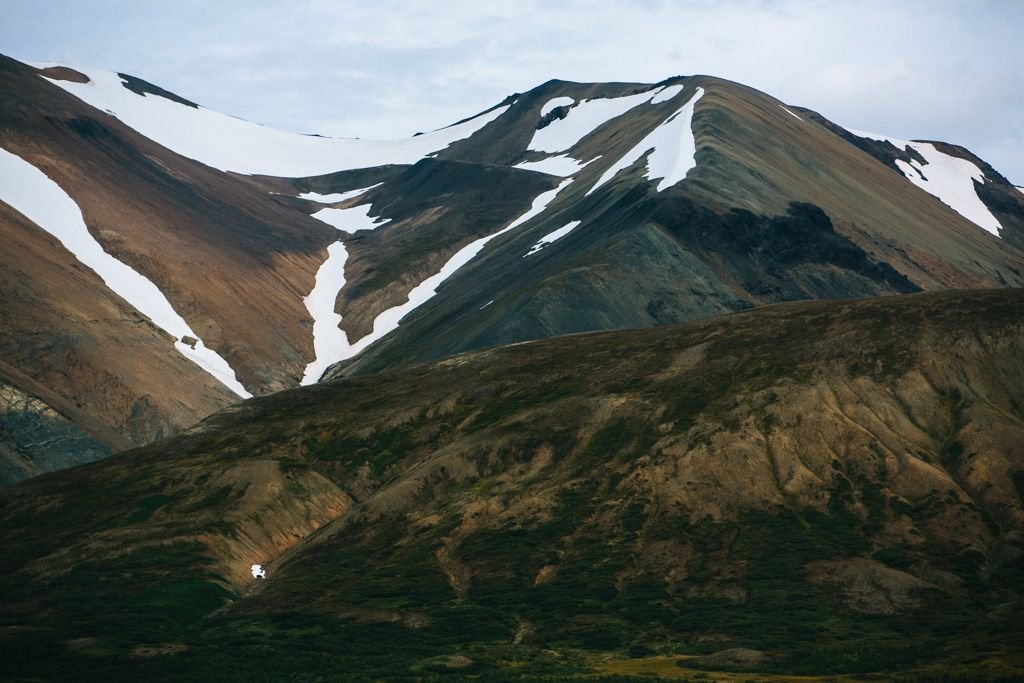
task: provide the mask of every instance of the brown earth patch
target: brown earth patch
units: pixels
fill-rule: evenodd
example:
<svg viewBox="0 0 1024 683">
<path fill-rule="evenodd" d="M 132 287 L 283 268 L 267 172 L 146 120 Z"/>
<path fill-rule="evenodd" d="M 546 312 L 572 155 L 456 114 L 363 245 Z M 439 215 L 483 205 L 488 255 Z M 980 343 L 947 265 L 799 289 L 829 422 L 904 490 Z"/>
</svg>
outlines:
<svg viewBox="0 0 1024 683">
<path fill-rule="evenodd" d="M 53 66 L 36 70 L 41 75 L 51 79 L 67 81 L 79 83 L 87 83 L 91 80 L 84 74 L 68 67 L 62 66 Z"/>
</svg>

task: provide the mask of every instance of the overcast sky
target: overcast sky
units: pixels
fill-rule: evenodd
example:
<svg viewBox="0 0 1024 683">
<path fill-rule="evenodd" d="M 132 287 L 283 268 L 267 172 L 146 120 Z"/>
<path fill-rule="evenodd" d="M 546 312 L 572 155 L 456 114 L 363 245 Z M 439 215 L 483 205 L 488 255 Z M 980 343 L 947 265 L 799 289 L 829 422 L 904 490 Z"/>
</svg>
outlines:
<svg viewBox="0 0 1024 683">
<path fill-rule="evenodd" d="M 846 126 L 907 138 L 941 139 L 968 146 L 1019 185 L 1024 185 L 1024 1 L 893 0 L 884 2 L 653 0 L 614 1 L 496 0 L 325 1 L 257 2 L 253 0 L 93 1 L 1 0 L 0 51 L 25 61 L 58 61 L 133 73 L 208 107 L 292 131 L 360 137 L 397 137 L 442 126 L 491 106 L 512 92 L 523 91 L 552 78 L 582 81 L 657 81 L 671 75 L 705 73 L 744 82 L 792 104 L 807 106 Z"/>
</svg>

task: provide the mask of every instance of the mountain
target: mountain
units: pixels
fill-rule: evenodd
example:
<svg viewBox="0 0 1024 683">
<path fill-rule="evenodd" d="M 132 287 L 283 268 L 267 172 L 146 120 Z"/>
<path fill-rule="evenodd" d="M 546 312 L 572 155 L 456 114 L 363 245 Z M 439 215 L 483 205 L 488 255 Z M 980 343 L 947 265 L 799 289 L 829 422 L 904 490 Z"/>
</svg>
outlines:
<svg viewBox="0 0 1024 683">
<path fill-rule="evenodd" d="M 215 112 L 134 76 L 52 64 L 32 66 L 0 59 L 0 109 L 2 260 L 0 389 L 18 398 L 4 402 L 0 416 L 3 483 L 163 438 L 248 395 L 262 395 L 329 377 L 369 373 L 493 346 L 583 331 L 660 326 L 784 301 L 884 295 L 955 288 L 1019 287 L 1024 283 L 1024 196 L 982 160 L 953 145 L 897 141 L 848 131 L 815 114 L 741 85 L 706 76 L 675 77 L 657 84 L 549 82 L 444 129 L 395 142 L 287 134 Z"/>
<path fill-rule="evenodd" d="M 134 75 L 0 58 L 0 479 L 0 676 L 6 679 L 280 680 L 289 678 L 543 680 L 605 676 L 791 680 L 796 676 L 907 680 L 1015 680 L 1024 674 L 1021 593 L 1024 586 L 1024 192 L 963 146 L 860 132 L 742 85 L 709 76 L 676 76 L 656 84 L 548 82 L 447 127 L 398 141 L 339 139 L 282 132 L 213 111 Z"/>
<path fill-rule="evenodd" d="M 612 159 L 629 158 L 629 150 L 647 147 L 646 135 L 692 92 L 683 88 L 674 104 L 636 105 L 629 113 L 591 131 L 588 122 L 568 137 L 586 136 L 571 152 L 583 160 L 602 155 L 584 168 L 537 222 L 511 234 L 452 278 L 449 289 L 459 289 L 409 317 L 399 331 L 361 356 L 357 364 L 373 370 L 405 361 L 408 348 L 416 348 L 417 359 L 439 358 L 452 352 L 570 332 L 671 323 L 784 300 L 872 295 L 954 287 L 1020 286 L 1019 250 L 991 237 L 933 195 L 919 189 L 825 127 L 796 118 L 770 97 L 718 79 L 695 77 L 685 81 L 705 90 L 693 113 L 692 128 L 697 150 L 684 181 L 666 188 L 648 181 L 639 162 L 592 193 L 592 185 L 606 175 Z M 561 97 L 579 102 L 594 92 L 578 85 L 553 82 L 519 99 L 514 107 L 531 108 L 520 130 L 486 137 L 476 149 L 471 138 L 442 153 L 502 163 L 519 158 L 531 143 L 536 121 L 543 107 Z M 576 220 L 581 221 L 568 238 L 534 256 L 523 258 L 542 237 Z M 1022 211 L 1021 197 L 1014 197 L 1016 212 Z M 972 188 L 973 177 L 960 178 Z"/>
<path fill-rule="evenodd" d="M 0 65 L 0 90 L 6 94 L 0 119 L 2 191 L 3 286 L 0 383 L 47 408 L 50 418 L 40 420 L 12 403 L 4 406 L 2 482 L 167 436 L 240 397 L 297 385 L 314 357 L 312 319 L 303 298 L 311 292 L 325 249 L 337 241 L 338 230 L 307 215 L 247 177 L 207 167 L 157 144 L 116 118 L 66 93 L 53 83 L 77 83 L 99 89 L 102 76 L 89 80 L 78 72 L 52 68 L 42 72 L 5 58 Z M 44 449 L 35 448 L 40 433 L 52 436 L 53 430 L 67 430 L 90 445 L 89 455 L 72 440 L 61 455 L 49 436 Z M 501 209 L 520 209 L 512 192 L 487 217 L 505 221 Z M 196 112 L 190 105 L 157 96 L 157 117 L 162 103 Z M 148 101 L 155 90 L 149 85 L 149 96 L 124 89 L 127 98 Z"/>
<path fill-rule="evenodd" d="M 829 680 L 1014 680 L 1024 669 L 1021 590 L 1024 585 L 1024 294 L 1019 289 L 912 294 L 869 299 L 781 304 L 674 326 L 574 335 L 458 355 L 445 360 L 288 390 L 232 405 L 175 438 L 19 484 L 0 493 L 0 584 L 4 678 L 238 680 L 332 677 L 375 680 L 471 675 L 486 680 L 548 680 L 606 673 L 777 680 L 833 675 Z"/>
</svg>

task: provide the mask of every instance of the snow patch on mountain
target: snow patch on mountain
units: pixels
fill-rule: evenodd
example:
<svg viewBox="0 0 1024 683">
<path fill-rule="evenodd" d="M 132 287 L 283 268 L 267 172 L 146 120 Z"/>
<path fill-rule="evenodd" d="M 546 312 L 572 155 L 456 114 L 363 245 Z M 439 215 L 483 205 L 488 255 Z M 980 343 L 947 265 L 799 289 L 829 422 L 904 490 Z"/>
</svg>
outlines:
<svg viewBox="0 0 1024 683">
<path fill-rule="evenodd" d="M 213 350 L 208 348 L 152 281 L 104 251 L 99 242 L 90 234 L 78 205 L 60 186 L 39 169 L 15 154 L 0 148 L 0 199 L 56 238 L 83 264 L 94 271 L 111 290 L 175 339 L 174 346 L 184 356 L 243 398 L 252 397 L 238 380 L 229 364 Z M 186 337 L 198 340 L 193 344 L 185 343 Z"/>
<path fill-rule="evenodd" d="M 379 186 L 384 183 L 378 183 L 371 186 L 338 193 L 322 194 L 314 192 L 304 192 L 297 196 L 298 198 L 316 202 L 330 204 L 339 203 L 359 196 L 370 190 Z"/>
<path fill-rule="evenodd" d="M 303 385 L 315 383 L 330 365 L 353 357 L 369 346 L 396 329 L 403 318 L 437 294 L 437 288 L 463 266 L 477 256 L 489 241 L 525 223 L 543 212 L 559 193 L 572 183 L 572 179 L 566 179 L 554 189 L 537 196 L 532 203 L 530 209 L 502 229 L 468 244 L 453 255 L 437 273 L 427 278 L 409 292 L 406 302 L 383 311 L 375 317 L 372 331 L 352 345 L 348 341 L 347 334 L 339 328 L 342 317 L 334 312 L 334 304 L 338 292 L 344 284 L 344 265 L 347 255 L 343 246 L 332 253 L 330 246 L 328 259 L 318 270 L 314 289 L 306 299 L 306 305 L 316 321 L 323 321 L 319 329 L 314 322 L 314 343 L 317 358 L 307 366 L 302 382 Z"/>
<path fill-rule="evenodd" d="M 846 128 L 847 131 L 858 137 L 877 140 L 879 141 L 888 142 L 898 149 L 902 151 L 908 146 L 912 146 L 911 142 L 888 136 L 850 128 Z"/>
<path fill-rule="evenodd" d="M 670 116 L 602 174 L 596 183 L 586 194 L 589 195 L 620 172 L 646 156 L 647 169 L 644 176 L 651 180 L 661 178 L 656 190 L 660 192 L 684 179 L 690 170 L 696 166 L 696 143 L 692 128 L 692 119 L 695 106 L 704 93 L 703 88 L 697 88 L 695 93 L 685 105 Z"/>
<path fill-rule="evenodd" d="M 123 80 L 118 74 L 101 70 L 72 67 L 90 78 L 88 83 L 45 79 L 87 103 L 114 116 L 146 137 L 181 155 L 223 171 L 284 177 L 305 177 L 338 171 L 392 164 L 411 164 L 458 141 L 469 137 L 505 112 L 509 106 L 499 107 L 462 123 L 406 139 L 381 141 L 321 137 L 280 131 L 201 107 L 193 108 L 157 95 L 139 95 L 123 87 Z M 40 67 L 60 65 L 47 63 L 33 65 Z"/>
<path fill-rule="evenodd" d="M 343 317 L 334 311 L 338 294 L 346 283 L 344 267 L 348 257 L 348 253 L 343 243 L 339 241 L 327 246 L 328 256 L 316 273 L 314 286 L 310 294 L 302 300 L 313 319 L 313 334 L 314 360 L 306 366 L 301 384 L 306 385 L 315 383 L 332 363 L 337 362 L 337 350 L 348 348 L 347 336 L 339 327 Z"/>
<path fill-rule="evenodd" d="M 779 107 L 792 116 L 797 119 L 801 121 L 803 121 L 803 119 L 799 116 L 786 107 L 780 104 Z"/>
<path fill-rule="evenodd" d="M 572 105 L 576 102 L 572 97 L 557 97 L 550 100 L 543 105 L 540 111 L 541 118 L 547 116 L 550 112 L 559 107 Z"/>
<path fill-rule="evenodd" d="M 544 212 L 547 208 L 561 192 L 567 188 L 573 181 L 572 179 L 566 179 L 555 188 L 546 192 L 542 193 L 535 198 L 531 204 L 531 208 L 511 222 L 508 226 L 489 236 L 483 238 L 484 244 L 488 241 L 525 223 Z"/>
<path fill-rule="evenodd" d="M 674 85 L 661 88 L 657 91 L 654 97 L 650 100 L 650 104 L 656 104 L 670 100 L 680 94 L 684 89 L 683 85 Z"/>
<path fill-rule="evenodd" d="M 575 220 L 556 230 L 540 238 L 523 257 L 523 259 L 538 252 L 548 245 L 560 239 L 568 234 L 576 227 L 581 224 L 581 220 Z"/>
<path fill-rule="evenodd" d="M 584 100 L 570 110 L 565 118 L 553 121 L 547 126 L 536 131 L 528 146 L 528 150 L 552 153 L 567 151 L 592 132 L 603 124 L 624 114 L 635 107 L 648 102 L 655 96 L 655 90 L 617 98 L 604 98 Z"/>
<path fill-rule="evenodd" d="M 600 157 L 600 155 L 586 162 L 582 162 L 567 155 L 561 155 L 551 156 L 540 160 L 524 162 L 514 165 L 517 168 L 534 171 L 562 177 L 567 177 L 573 175 L 580 170 Z"/>
<path fill-rule="evenodd" d="M 386 224 L 391 220 L 378 217 L 373 219 L 368 215 L 372 205 L 366 204 L 354 207 L 344 208 L 324 208 L 312 214 L 313 217 L 341 231 L 351 234 L 361 230 L 373 230 Z"/>
<path fill-rule="evenodd" d="M 446 262 L 439 272 L 425 280 L 411 290 L 405 303 L 382 312 L 375 319 L 372 333 L 360 340 L 353 348 L 357 352 L 397 328 L 401 319 L 434 296 L 439 286 L 459 269 L 477 256 L 487 243 L 499 236 L 527 222 L 542 213 L 561 191 L 574 181 L 566 179 L 554 189 L 539 195 L 533 201 L 530 209 L 502 229 L 482 238 L 478 239 L 462 248 Z"/>
<path fill-rule="evenodd" d="M 915 185 L 928 192 L 972 222 L 998 237 L 1002 226 L 978 196 L 973 182 L 986 183 L 983 171 L 976 165 L 968 160 L 946 154 L 938 150 L 934 145 L 924 142 L 908 141 L 858 130 L 846 129 L 851 133 L 859 137 L 888 142 L 902 151 L 910 147 L 928 163 L 922 164 L 914 158 L 908 163 L 900 159 L 895 162 L 901 172 Z"/>
</svg>

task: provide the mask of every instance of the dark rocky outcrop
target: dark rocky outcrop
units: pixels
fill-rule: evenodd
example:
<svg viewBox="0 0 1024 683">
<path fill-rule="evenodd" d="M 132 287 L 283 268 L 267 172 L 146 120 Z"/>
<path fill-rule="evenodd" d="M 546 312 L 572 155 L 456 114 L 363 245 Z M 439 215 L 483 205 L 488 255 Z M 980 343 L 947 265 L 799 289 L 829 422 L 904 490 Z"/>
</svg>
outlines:
<svg viewBox="0 0 1024 683">
<path fill-rule="evenodd" d="M 44 402 L 8 384 L 0 383 L 0 487 L 43 473 L 97 460 L 110 454 L 112 450 Z"/>
<path fill-rule="evenodd" d="M 139 95 L 145 96 L 150 95 L 158 96 L 192 108 L 198 108 L 197 104 L 140 78 L 130 75 L 122 73 L 117 74 L 122 80 L 125 88 Z"/>
<path fill-rule="evenodd" d="M 846 237 L 836 232 L 827 214 L 814 204 L 792 202 L 783 216 L 760 216 L 744 209 L 732 209 L 722 215 L 698 206 L 684 197 L 673 197 L 661 202 L 651 219 L 664 227 L 690 247 L 710 255 L 735 272 L 749 291 L 762 295 L 781 287 L 769 283 L 783 277 L 788 269 L 805 264 L 828 265 L 852 272 L 877 282 L 894 292 L 905 293 L 920 291 L 919 287 L 884 262 L 874 262 L 861 248 Z"/>
</svg>

